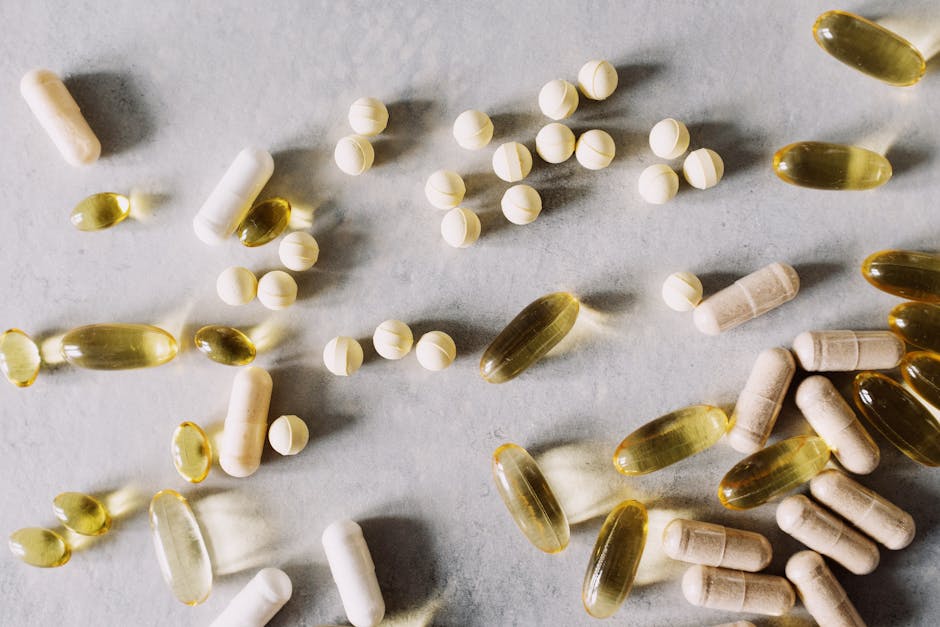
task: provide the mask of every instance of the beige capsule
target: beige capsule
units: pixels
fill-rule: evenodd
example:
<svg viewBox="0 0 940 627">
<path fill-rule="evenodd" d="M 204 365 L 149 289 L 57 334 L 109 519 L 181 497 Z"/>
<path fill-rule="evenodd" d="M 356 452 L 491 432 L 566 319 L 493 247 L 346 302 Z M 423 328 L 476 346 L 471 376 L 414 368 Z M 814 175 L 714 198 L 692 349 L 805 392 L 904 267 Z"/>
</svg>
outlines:
<svg viewBox="0 0 940 627">
<path fill-rule="evenodd" d="M 247 365 L 236 373 L 232 387 L 228 409 L 224 424 L 219 460 L 221 468 L 229 475 L 235 477 L 246 477 L 254 473 L 260 464 L 267 428 L 267 421 L 273 386 L 272 378 L 265 369 Z"/>
<path fill-rule="evenodd" d="M 704 300 L 693 312 L 693 322 L 698 330 L 707 335 L 716 335 L 757 317 L 793 299 L 799 290 L 799 277 L 795 269 L 787 264 L 776 262 L 762 268 L 738 280 L 733 284 Z"/>
<path fill-rule="evenodd" d="M 756 572 L 766 567 L 772 559 L 772 548 L 770 542 L 761 534 L 700 521 L 680 519 L 673 519 L 664 530 L 662 540 L 663 551 L 672 559 L 710 566 L 714 566 Z"/>
<path fill-rule="evenodd" d="M 802 551 L 795 554 L 788 560 L 785 570 L 787 578 L 797 587 L 804 605 L 816 622 L 827 627 L 865 627 L 865 623 L 847 596 L 844 590 L 827 566 L 821 556 L 813 551 Z"/>
<path fill-rule="evenodd" d="M 732 623 L 725 623 L 713 626 L 716 627 L 756 627 L 753 623 L 749 621 L 736 621 Z"/>
<path fill-rule="evenodd" d="M 764 447 L 773 429 L 795 371 L 795 362 L 790 351 L 780 348 L 771 348 L 760 352 L 742 391 L 739 396 L 732 415 L 732 426 L 728 434 L 728 441 L 734 449 L 742 453 L 751 454 Z"/>
<path fill-rule="evenodd" d="M 787 613 L 795 604 L 795 594 L 791 585 L 786 579 L 778 576 L 749 573 L 741 571 L 700 565 L 695 565 L 688 569 L 682 579 L 682 590 L 686 599 L 693 605 L 714 609 L 779 616 Z"/>
<path fill-rule="evenodd" d="M 904 353 L 904 343 L 889 331 L 870 331 L 829 330 L 825 331 L 808 331 L 800 334 L 793 340 L 793 350 L 804 370 L 811 371 L 843 371 L 891 369 L 897 366 Z"/>
</svg>

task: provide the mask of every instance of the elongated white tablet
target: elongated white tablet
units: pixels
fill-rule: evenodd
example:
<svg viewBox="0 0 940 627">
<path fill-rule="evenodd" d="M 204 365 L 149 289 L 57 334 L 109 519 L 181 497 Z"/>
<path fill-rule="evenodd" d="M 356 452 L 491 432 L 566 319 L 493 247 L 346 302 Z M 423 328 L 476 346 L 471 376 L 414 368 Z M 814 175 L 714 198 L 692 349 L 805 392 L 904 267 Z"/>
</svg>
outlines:
<svg viewBox="0 0 940 627">
<path fill-rule="evenodd" d="M 265 568 L 260 571 L 229 603 L 220 615 L 211 623 L 210 627 L 264 627 L 292 596 L 292 583 L 288 575 L 278 568 Z"/>
<path fill-rule="evenodd" d="M 101 152 L 100 142 L 82 114 L 78 105 L 59 77 L 48 69 L 36 69 L 27 73 L 22 79 L 20 85 L 21 94 L 33 113 L 66 161 L 73 166 L 87 165 L 97 160 Z"/>
<path fill-rule="evenodd" d="M 246 477 L 254 473 L 259 466 L 266 435 L 268 414 L 273 386 L 273 382 L 269 373 L 260 367 L 249 366 L 239 370 L 234 379 L 227 413 L 224 423 L 219 462 L 223 470 L 228 474 L 235 477 Z"/>
<path fill-rule="evenodd" d="M 352 520 L 342 520 L 333 523 L 323 531 L 322 542 L 334 581 L 339 591 L 348 620 L 356 627 L 373 627 L 381 622 L 385 612 L 385 603 L 376 577 L 374 564 L 360 526 Z"/>
<path fill-rule="evenodd" d="M 193 227 L 200 240 L 209 245 L 218 245 L 232 235 L 273 173 L 275 164 L 272 157 L 266 150 L 248 147 L 240 152 L 194 218 Z"/>
</svg>

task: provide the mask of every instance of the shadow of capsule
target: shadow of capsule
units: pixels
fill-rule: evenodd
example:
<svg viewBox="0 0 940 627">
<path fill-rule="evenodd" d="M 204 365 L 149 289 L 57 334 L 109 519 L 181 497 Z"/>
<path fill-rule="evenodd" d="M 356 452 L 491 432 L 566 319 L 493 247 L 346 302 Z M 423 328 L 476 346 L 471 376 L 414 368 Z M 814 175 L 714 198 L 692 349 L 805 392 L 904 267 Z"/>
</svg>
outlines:
<svg viewBox="0 0 940 627">
<path fill-rule="evenodd" d="M 258 503 L 253 502 L 242 493 L 233 490 L 194 492 L 187 497 L 202 530 L 213 567 L 214 574 L 219 577 L 268 565 L 276 554 L 276 534 Z"/>
</svg>

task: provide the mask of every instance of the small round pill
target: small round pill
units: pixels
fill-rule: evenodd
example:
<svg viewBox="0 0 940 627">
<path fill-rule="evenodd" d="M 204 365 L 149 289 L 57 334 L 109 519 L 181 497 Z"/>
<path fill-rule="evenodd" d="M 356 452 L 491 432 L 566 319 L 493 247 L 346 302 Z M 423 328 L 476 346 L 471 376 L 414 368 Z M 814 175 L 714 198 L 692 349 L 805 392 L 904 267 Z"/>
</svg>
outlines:
<svg viewBox="0 0 940 627">
<path fill-rule="evenodd" d="M 382 322 L 376 329 L 373 336 L 373 344 L 377 353 L 384 358 L 391 360 L 397 360 L 402 358 L 410 352 L 413 344 L 413 335 L 411 329 L 402 321 L 392 319 Z"/>
<path fill-rule="evenodd" d="M 638 189 L 641 196 L 646 202 L 659 205 L 664 204 L 673 198 L 677 194 L 679 183 L 678 175 L 672 168 L 664 164 L 656 164 L 646 168 L 641 174 L 638 181 Z"/>
<path fill-rule="evenodd" d="M 605 60 L 591 60 L 584 64 L 578 72 L 578 86 L 582 94 L 586 97 L 593 100 L 603 100 L 609 97 L 616 90 L 618 83 L 618 73 L 612 64 Z"/>
<path fill-rule="evenodd" d="M 447 334 L 440 331 L 432 331 L 423 335 L 419 340 L 415 349 L 419 364 L 426 369 L 432 371 L 438 371 L 443 370 L 450 366 L 456 357 L 456 347 L 452 338 Z"/>
<path fill-rule="evenodd" d="M 466 190 L 465 183 L 457 172 L 442 169 L 436 171 L 429 176 L 425 185 L 425 194 L 430 204 L 439 209 L 449 209 L 459 206 L 465 196 Z"/>
<path fill-rule="evenodd" d="M 334 151 L 334 159 L 338 167 L 345 173 L 351 175 L 359 175 L 370 169 L 374 161 L 374 150 L 371 144 L 365 137 L 357 135 L 350 135 L 339 140 Z"/>
<path fill-rule="evenodd" d="M 571 157 L 574 152 L 576 142 L 574 134 L 568 126 L 555 122 L 542 127 L 536 137 L 536 152 L 546 162 L 555 164 L 564 162 Z"/>
<path fill-rule="evenodd" d="M 441 233 L 445 241 L 451 246 L 457 248 L 468 247 L 478 240 L 481 230 L 481 224 L 477 215 L 469 209 L 459 207 L 453 209 L 446 214 L 441 223 Z"/>
<path fill-rule="evenodd" d="M 295 455 L 303 450 L 309 441 L 309 431 L 305 422 L 296 415 L 282 415 L 271 424 L 268 431 L 268 439 L 272 447 L 276 451 L 282 455 Z"/>
<path fill-rule="evenodd" d="M 292 276 L 283 271 L 277 270 L 266 273 L 258 282 L 258 300 L 267 308 L 273 310 L 285 309 L 295 302 L 297 294 L 297 285 Z"/>
<path fill-rule="evenodd" d="M 376 98 L 365 97 L 357 99 L 351 106 L 348 115 L 348 121 L 354 132 L 360 135 L 371 137 L 379 134 L 385 130 L 389 116 L 386 106 Z"/>
<path fill-rule="evenodd" d="M 218 275 L 216 284 L 217 292 L 222 301 L 233 306 L 243 305 L 253 300 L 257 294 L 258 286 L 258 280 L 252 272 L 245 267 L 231 266 Z"/>
<path fill-rule="evenodd" d="M 525 184 L 521 184 L 510 187 L 504 194 L 501 201 L 501 207 L 504 215 L 511 222 L 518 225 L 524 225 L 533 222 L 541 212 L 542 206 L 541 197 L 535 189 Z"/>
<path fill-rule="evenodd" d="M 463 148 L 473 150 L 482 148 L 489 144 L 492 138 L 494 130 L 493 124 L 490 118 L 486 113 L 476 110 L 466 110 L 458 116 L 453 127 L 453 134 L 458 144 Z"/>
<path fill-rule="evenodd" d="M 511 183 L 521 181 L 530 173 L 532 166 L 532 159 L 531 154 L 527 147 L 517 142 L 508 142 L 499 146 L 494 153 L 492 159 L 492 167 L 497 176 L 503 180 Z"/>
<path fill-rule="evenodd" d="M 683 164 L 683 174 L 688 183 L 698 189 L 707 189 L 715 186 L 722 179 L 724 171 L 724 165 L 720 156 L 711 149 L 701 148 L 690 153 L 686 158 Z"/>
<path fill-rule="evenodd" d="M 664 282 L 662 288 L 662 297 L 668 307 L 676 311 L 684 312 L 693 310 L 702 299 L 703 287 L 698 277 L 688 272 L 678 272 L 670 275 Z"/>
<path fill-rule="evenodd" d="M 328 370 L 338 376 L 348 376 L 354 373 L 361 367 L 364 357 L 362 348 L 358 341 L 350 337 L 338 336 L 329 341 L 324 349 L 323 354 L 324 363 Z"/>
<path fill-rule="evenodd" d="M 689 131 L 685 124 L 672 118 L 666 118 L 657 123 L 652 129 L 649 136 L 649 145 L 655 155 L 665 159 L 674 159 L 684 154 L 688 148 L 690 141 Z"/>
<path fill-rule="evenodd" d="M 309 233 L 302 231 L 296 231 L 287 235 L 280 243 L 278 251 L 279 257 L 283 265 L 287 268 L 294 271 L 304 271 L 309 269 L 317 262 L 319 254 L 319 247 L 315 238 Z"/>
<path fill-rule="evenodd" d="M 609 166 L 615 155 L 615 145 L 611 136 L 604 131 L 595 129 L 583 133 L 578 139 L 575 152 L 576 159 L 584 167 L 591 170 L 599 170 Z"/>
<path fill-rule="evenodd" d="M 538 100 L 540 109 L 545 115 L 554 120 L 565 119 L 574 113 L 578 105 L 578 96 L 577 89 L 569 82 L 558 78 L 545 84 L 539 92 Z"/>
</svg>

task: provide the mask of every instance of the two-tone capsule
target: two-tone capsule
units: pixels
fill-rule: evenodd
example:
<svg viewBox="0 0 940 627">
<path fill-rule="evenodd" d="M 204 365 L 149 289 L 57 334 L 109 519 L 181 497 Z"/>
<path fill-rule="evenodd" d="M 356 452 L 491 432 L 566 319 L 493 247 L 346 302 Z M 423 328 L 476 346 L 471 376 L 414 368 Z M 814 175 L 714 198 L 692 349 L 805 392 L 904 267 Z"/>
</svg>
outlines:
<svg viewBox="0 0 940 627">
<path fill-rule="evenodd" d="M 195 333 L 194 342 L 197 349 L 213 361 L 224 365 L 239 366 L 250 364 L 255 358 L 257 353 L 255 345 L 247 335 L 241 331 L 231 327 L 219 325 L 209 325 L 201 328 Z"/>
<path fill-rule="evenodd" d="M 708 448 L 718 441 L 728 428 L 728 417 L 721 408 L 705 405 L 695 405 L 672 412 L 650 422 L 628 435 L 620 444 L 614 454 L 614 464 L 618 471 L 627 475 L 640 475 L 659 470 Z"/>
<path fill-rule="evenodd" d="M 178 351 L 178 345 L 174 337 L 164 330 L 151 325 L 114 323 L 88 325 L 70 330 L 61 338 L 61 351 L 63 356 L 70 364 L 84 368 L 109 370 L 132 369 L 159 366 L 173 359 Z"/>
<path fill-rule="evenodd" d="M 204 480 L 208 475 L 211 467 L 212 457 L 212 451 L 209 438 L 200 426 L 192 422 L 184 421 L 174 431 L 171 444 L 171 454 L 175 469 L 182 478 L 191 483 L 198 483 Z"/>
<path fill-rule="evenodd" d="M 889 312 L 888 323 L 890 328 L 902 340 L 917 347 L 938 353 L 940 353 L 940 305 L 918 302 L 910 302 L 897 305 Z"/>
<path fill-rule="evenodd" d="M 892 176 L 892 166 L 885 156 L 862 147 L 814 141 L 800 141 L 783 147 L 773 155 L 773 170 L 781 180 L 793 185 L 815 189 L 832 190 L 866 190 L 878 187 L 887 182 Z"/>
<path fill-rule="evenodd" d="M 861 270 L 863 277 L 876 288 L 899 297 L 917 301 L 940 303 L 940 255 L 904 250 L 884 250 L 869 255 L 862 263 Z"/>
<path fill-rule="evenodd" d="M 760 571 L 770 564 L 772 557 L 772 546 L 765 536 L 758 533 L 695 520 L 675 519 L 664 528 L 662 539 L 663 550 L 671 559 L 709 566 L 727 568 L 751 572 Z"/>
<path fill-rule="evenodd" d="M 256 247 L 261 246 L 277 238 L 288 226 L 291 213 L 291 205 L 285 198 L 273 197 L 259 202 L 252 206 L 235 230 L 240 242 L 247 247 Z"/>
<path fill-rule="evenodd" d="M 53 501 L 53 510 L 56 517 L 65 527 L 80 535 L 95 536 L 104 534 L 111 528 L 112 520 L 111 515 L 101 501 L 87 494 L 76 492 L 65 492 L 56 496 Z"/>
<path fill-rule="evenodd" d="M 901 361 L 901 373 L 906 383 L 925 400 L 936 408 L 940 409 L 940 355 L 927 351 L 918 351 L 909 353 Z"/>
<path fill-rule="evenodd" d="M 38 346 L 26 333 L 18 329 L 9 329 L 0 336 L 0 369 L 9 382 L 18 387 L 27 387 L 33 384 L 38 376 L 42 360 Z"/>
<path fill-rule="evenodd" d="M 606 618 L 612 616 L 620 607 L 629 594 L 645 546 L 647 531 L 647 512 L 642 504 L 634 500 L 628 500 L 620 504 L 611 511 L 601 528 L 591 556 L 582 587 L 582 600 L 587 613 L 596 618 Z"/>
<path fill-rule="evenodd" d="M 187 605 L 196 605 L 204 601 L 210 594 L 213 580 L 212 566 L 201 530 L 188 501 L 176 491 L 164 490 L 154 495 L 149 508 L 149 516 L 157 559 L 164 579 L 177 599 Z"/>
<path fill-rule="evenodd" d="M 81 231 L 96 231 L 111 227 L 121 222 L 129 216 L 131 207 L 129 198 L 121 194 L 109 192 L 95 194 L 84 199 L 74 208 L 70 216 L 70 223 Z"/>
</svg>

